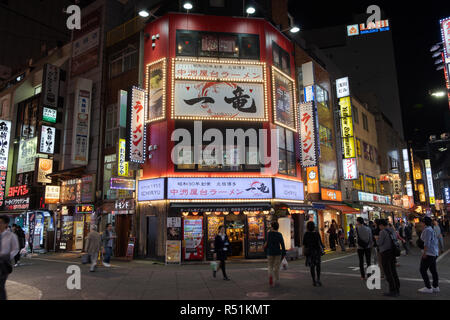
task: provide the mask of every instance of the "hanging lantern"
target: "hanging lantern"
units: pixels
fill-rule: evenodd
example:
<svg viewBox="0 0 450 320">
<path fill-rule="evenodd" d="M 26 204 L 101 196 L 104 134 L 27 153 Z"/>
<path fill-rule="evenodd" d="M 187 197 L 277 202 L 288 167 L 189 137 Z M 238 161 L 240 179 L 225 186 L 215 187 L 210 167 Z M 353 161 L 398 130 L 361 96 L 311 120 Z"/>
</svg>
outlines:
<svg viewBox="0 0 450 320">
<path fill-rule="evenodd" d="M 211 212 L 205 212 L 206 215 L 211 215 Z"/>
<path fill-rule="evenodd" d="M 227 216 L 227 215 L 230 213 L 226 211 L 222 213 L 224 214 L 223 215 Z"/>
<path fill-rule="evenodd" d="M 192 212 L 193 215 L 196 216 L 198 215 L 198 212 Z"/>
<path fill-rule="evenodd" d="M 241 213 L 238 211 L 234 211 L 233 213 L 234 215 L 238 215 Z"/>
<path fill-rule="evenodd" d="M 218 211 L 214 213 L 216 214 L 215 215 L 219 216 L 219 215 L 222 213 Z"/>
<path fill-rule="evenodd" d="M 265 215 L 267 215 L 271 212 L 267 211 L 263 211 L 264 216 Z"/>
<path fill-rule="evenodd" d="M 189 215 L 189 212 L 183 212 L 182 215 L 186 217 L 187 216 Z"/>
</svg>

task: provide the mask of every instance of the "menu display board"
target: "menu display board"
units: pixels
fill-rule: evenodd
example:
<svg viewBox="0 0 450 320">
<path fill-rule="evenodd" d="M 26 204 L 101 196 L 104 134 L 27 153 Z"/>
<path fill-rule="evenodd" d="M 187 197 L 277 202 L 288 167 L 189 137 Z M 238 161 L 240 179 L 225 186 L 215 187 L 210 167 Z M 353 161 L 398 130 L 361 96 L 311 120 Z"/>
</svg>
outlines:
<svg viewBox="0 0 450 320">
<path fill-rule="evenodd" d="M 254 216 L 253 217 L 249 216 L 248 219 L 248 245 L 249 243 L 248 252 L 249 256 L 254 255 L 264 255 L 265 230 L 264 217 Z"/>
<path fill-rule="evenodd" d="M 168 240 L 167 242 L 166 240 L 166 264 L 181 264 L 181 241 Z"/>
<path fill-rule="evenodd" d="M 207 218 L 207 225 L 208 235 L 207 234 L 208 243 L 207 258 L 212 261 L 214 250 L 213 252 L 214 246 L 214 242 L 219 230 L 218 230 L 220 226 L 224 225 L 224 217 L 211 216 Z"/>
<path fill-rule="evenodd" d="M 179 217 L 171 217 L 167 218 L 167 240 L 181 240 L 181 218 Z"/>
<path fill-rule="evenodd" d="M 203 260 L 203 221 L 202 217 L 186 217 L 184 219 L 183 228 L 184 250 L 184 260 Z"/>
</svg>

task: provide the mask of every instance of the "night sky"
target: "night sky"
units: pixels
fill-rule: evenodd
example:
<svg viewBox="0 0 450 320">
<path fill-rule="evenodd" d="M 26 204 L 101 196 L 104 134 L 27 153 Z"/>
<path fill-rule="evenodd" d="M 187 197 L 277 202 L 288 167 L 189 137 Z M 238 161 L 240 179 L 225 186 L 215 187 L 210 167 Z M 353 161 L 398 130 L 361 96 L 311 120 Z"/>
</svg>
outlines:
<svg viewBox="0 0 450 320">
<path fill-rule="evenodd" d="M 357 13 L 365 13 L 368 6 L 374 4 L 378 5 L 386 15 L 381 18 L 389 18 L 393 36 L 403 117 L 405 139 L 413 141 L 414 146 L 421 147 L 432 133 L 439 135 L 444 132 L 450 132 L 450 116 L 448 100 L 444 98 L 438 99 L 429 96 L 428 90 L 445 88 L 444 70 L 436 71 L 430 48 L 436 43 L 441 42 L 439 19 L 450 16 L 450 4 L 443 0 L 432 0 L 425 2 L 349 0 L 344 2 L 330 1 L 290 1 L 290 11 L 299 25 L 304 29 L 312 29 L 338 25 L 345 25 L 353 23 L 352 14 Z M 447 119 L 447 128 L 444 120 Z"/>
</svg>

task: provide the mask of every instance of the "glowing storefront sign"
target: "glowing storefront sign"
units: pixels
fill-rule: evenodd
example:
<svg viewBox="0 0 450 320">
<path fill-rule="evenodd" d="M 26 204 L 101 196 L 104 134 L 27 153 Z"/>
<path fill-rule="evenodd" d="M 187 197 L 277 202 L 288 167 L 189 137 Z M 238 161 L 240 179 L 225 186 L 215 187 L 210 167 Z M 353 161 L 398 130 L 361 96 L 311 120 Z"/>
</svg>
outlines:
<svg viewBox="0 0 450 320">
<path fill-rule="evenodd" d="M 280 199 L 296 200 L 300 200 L 300 201 L 304 200 L 304 186 L 302 182 L 298 182 L 294 181 L 275 178 L 274 180 L 275 184 L 275 198 Z"/>
<path fill-rule="evenodd" d="M 429 159 L 426 159 L 425 162 L 426 173 L 428 190 L 429 196 L 430 205 L 435 205 L 435 197 L 434 190 L 432 173 L 430 161 Z"/>
</svg>

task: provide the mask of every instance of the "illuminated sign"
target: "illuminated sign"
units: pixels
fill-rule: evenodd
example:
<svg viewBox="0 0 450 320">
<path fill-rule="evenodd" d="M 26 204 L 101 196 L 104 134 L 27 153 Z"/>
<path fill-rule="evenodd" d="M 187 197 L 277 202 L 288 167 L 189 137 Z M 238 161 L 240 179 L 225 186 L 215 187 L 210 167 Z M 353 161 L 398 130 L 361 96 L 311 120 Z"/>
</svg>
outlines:
<svg viewBox="0 0 450 320">
<path fill-rule="evenodd" d="M 119 139 L 119 145 L 118 152 L 119 150 L 118 163 L 118 175 L 124 177 L 128 176 L 129 172 L 129 166 L 127 161 L 126 163 L 126 140 L 124 139 Z"/>
<path fill-rule="evenodd" d="M 78 78 L 76 83 L 74 107 L 73 126 L 71 158 L 71 164 L 76 165 L 88 165 L 89 147 L 90 126 L 91 120 L 91 104 L 92 84 L 93 86 L 92 80 L 80 78 Z"/>
<path fill-rule="evenodd" d="M 45 193 L 45 204 L 57 204 L 60 200 L 60 186 L 46 186 Z"/>
<path fill-rule="evenodd" d="M 37 182 L 40 183 L 50 183 L 53 181 L 45 176 L 52 173 L 53 171 L 53 160 L 51 159 L 47 159 L 39 158 L 38 163 L 38 169 Z"/>
<path fill-rule="evenodd" d="M 410 197 L 414 196 L 413 195 L 412 185 L 411 181 L 407 181 L 406 183 L 407 195 Z"/>
<path fill-rule="evenodd" d="M 148 105 L 147 118 L 148 122 L 152 122 L 160 120 L 165 119 L 166 113 L 166 60 L 167 59 L 163 58 L 148 65 L 147 66 L 147 91 L 149 95 L 148 100 Z M 194 74 L 195 67 L 194 69 L 184 70 L 188 75 L 190 71 Z"/>
<path fill-rule="evenodd" d="M 200 199 L 204 200 L 219 199 L 272 199 L 272 178 L 168 178 L 168 199 Z"/>
<path fill-rule="evenodd" d="M 297 105 L 294 91 L 295 85 L 295 81 L 273 66 L 272 67 L 272 91 L 274 114 L 274 123 L 289 129 L 296 131 L 297 129 L 296 120 L 296 105 Z"/>
<path fill-rule="evenodd" d="M 390 204 L 390 198 L 391 197 L 374 194 L 362 192 L 358 192 L 358 199 L 359 201 L 376 203 L 385 204 Z"/>
<path fill-rule="evenodd" d="M 57 117 L 57 110 L 55 109 L 44 107 L 43 110 L 43 121 L 49 122 L 52 123 L 56 123 Z"/>
<path fill-rule="evenodd" d="M 146 148 L 146 128 L 145 124 L 147 103 L 146 94 L 145 90 L 133 86 L 129 95 L 130 105 L 129 104 L 130 120 L 129 131 L 127 139 L 127 144 L 129 148 L 126 159 L 132 162 L 142 164 L 145 162 Z"/>
<path fill-rule="evenodd" d="M 136 181 L 132 179 L 112 178 L 111 177 L 110 183 L 110 187 L 111 189 L 122 190 L 127 190 L 134 191 L 136 188 Z"/>
<path fill-rule="evenodd" d="M 316 194 L 320 193 L 319 182 L 319 180 L 318 167 L 308 167 L 307 170 L 307 192 L 312 194 Z"/>
<path fill-rule="evenodd" d="M 357 167 L 357 162 L 356 158 L 351 158 L 353 159 L 343 159 L 343 166 L 344 180 L 354 180 L 359 179 Z"/>
<path fill-rule="evenodd" d="M 120 200 L 116 200 L 115 203 L 115 209 L 118 210 L 134 210 L 135 208 L 135 200 L 133 199 L 122 199 Z"/>
<path fill-rule="evenodd" d="M 343 139 L 342 143 L 344 151 L 344 159 L 356 159 L 356 151 L 354 135 L 352 114 L 351 107 L 351 101 L 350 97 L 343 97 L 345 98 L 340 98 L 339 102 L 340 108 L 341 123 L 342 139 Z"/>
<path fill-rule="evenodd" d="M 304 200 L 304 186 L 302 182 L 298 182 L 294 181 L 275 178 L 274 180 L 275 184 L 275 198 L 280 199 L 296 200 L 300 200 L 300 201 Z"/>
<path fill-rule="evenodd" d="M 407 149 L 403 149 L 402 152 L 403 153 L 403 157 L 404 167 L 405 173 L 409 173 L 410 171 L 409 161 L 408 156 L 408 151 Z"/>
<path fill-rule="evenodd" d="M 5 210 L 25 210 L 29 209 L 30 205 L 30 197 L 21 197 L 23 198 L 19 198 L 7 199 L 5 200 L 5 204 L 4 206 Z"/>
<path fill-rule="evenodd" d="M 316 126 L 315 107 L 313 102 L 309 102 L 300 105 L 299 118 L 299 129 L 301 157 L 301 161 L 302 167 L 316 167 L 318 163 L 316 147 L 317 143 L 316 132 Z"/>
<path fill-rule="evenodd" d="M 343 78 L 341 78 L 336 80 L 336 90 L 337 98 L 342 98 L 350 96 L 349 78 L 347 77 Z"/>
<path fill-rule="evenodd" d="M 76 213 L 83 214 L 92 214 L 94 211 L 94 205 L 76 205 Z"/>
<path fill-rule="evenodd" d="M 23 186 L 11 186 L 9 189 L 8 197 L 11 197 L 24 196 L 30 193 L 30 191 L 26 185 L 21 185 Z"/>
<path fill-rule="evenodd" d="M 347 28 L 347 32 L 348 36 L 352 36 L 359 35 L 359 25 L 357 24 L 353 24 L 355 25 L 348 25 Z"/>
<path fill-rule="evenodd" d="M 440 20 L 442 41 L 443 41 L 444 46 L 444 54 L 446 59 L 450 59 L 450 17 Z"/>
<path fill-rule="evenodd" d="M 157 179 L 141 180 L 138 182 L 138 202 L 144 201 L 163 200 L 164 198 L 164 186 L 165 188 L 164 178 Z"/>
<path fill-rule="evenodd" d="M 443 190 L 444 196 L 444 200 L 446 204 L 450 204 L 450 187 L 445 187 Z"/>
<path fill-rule="evenodd" d="M 314 90 L 314 86 L 308 86 L 304 88 L 304 103 L 311 102 L 315 100 Z"/>
<path fill-rule="evenodd" d="M 341 191 L 334 190 L 323 188 L 321 188 L 321 194 L 322 200 L 337 201 L 342 201 L 342 195 Z"/>
<path fill-rule="evenodd" d="M 42 101 L 42 105 L 53 108 L 57 108 L 58 104 L 59 91 L 60 73 L 60 69 L 53 65 L 45 64 L 43 72 L 42 91 L 41 97 Z"/>
<path fill-rule="evenodd" d="M 10 121 L 0 120 L 0 170 L 3 171 L 7 171 L 8 169 L 8 162 L 10 145 L 11 123 Z"/>
<path fill-rule="evenodd" d="M 425 161 L 426 174 L 428 190 L 430 205 L 435 205 L 435 197 L 434 190 L 432 173 L 430 161 L 431 160 L 427 159 Z"/>
<path fill-rule="evenodd" d="M 5 197 L 6 181 L 7 172 L 5 171 L 0 171 L 0 207 L 3 205 Z"/>
<path fill-rule="evenodd" d="M 40 146 L 40 153 L 52 154 L 54 153 L 55 141 L 56 130 L 55 128 L 42 125 L 41 133 Z"/>
<path fill-rule="evenodd" d="M 372 22 L 367 25 L 363 23 L 364 24 L 360 24 L 348 25 L 347 28 L 347 35 L 349 36 L 353 36 L 366 34 L 380 32 L 388 31 L 390 30 L 389 21 L 387 20 L 379 20 L 381 21 Z"/>
</svg>

